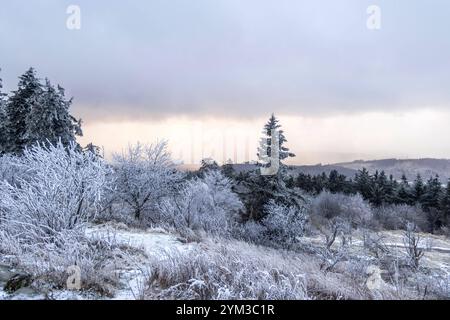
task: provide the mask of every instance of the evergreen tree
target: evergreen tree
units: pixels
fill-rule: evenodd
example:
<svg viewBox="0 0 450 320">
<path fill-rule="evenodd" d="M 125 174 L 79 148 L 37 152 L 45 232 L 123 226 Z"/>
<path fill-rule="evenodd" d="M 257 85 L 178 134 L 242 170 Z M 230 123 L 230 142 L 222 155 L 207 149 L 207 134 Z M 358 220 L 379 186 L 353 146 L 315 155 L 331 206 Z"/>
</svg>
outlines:
<svg viewBox="0 0 450 320">
<path fill-rule="evenodd" d="M 271 148 L 272 134 L 272 130 L 277 130 L 279 137 L 279 161 L 283 160 L 289 157 L 295 157 L 295 154 L 291 153 L 288 148 L 283 144 L 288 141 L 284 135 L 284 131 L 280 129 L 281 125 L 280 126 L 279 121 L 273 113 L 265 125 L 263 131 L 263 136 L 261 139 L 261 146 L 258 151 L 258 157 L 261 158 L 263 149 L 267 151 L 267 156 L 270 157 L 272 152 Z"/>
<path fill-rule="evenodd" d="M 102 158 L 104 158 L 104 155 L 101 154 L 101 149 L 100 147 L 93 144 L 94 143 L 88 143 L 87 146 L 83 148 L 83 152 L 88 153 L 88 152 L 95 155 L 96 156 Z"/>
<path fill-rule="evenodd" d="M 286 186 L 286 187 L 291 189 L 295 187 L 295 181 L 293 176 L 291 175 L 290 175 L 285 182 Z"/>
<path fill-rule="evenodd" d="M 26 73 L 19 77 L 18 89 L 12 93 L 12 96 L 10 97 L 6 106 L 6 113 L 8 120 L 6 136 L 7 136 L 6 151 L 19 154 L 21 153 L 28 143 L 27 136 L 27 120 L 34 106 L 36 106 L 39 102 L 40 97 L 43 91 L 42 85 L 37 77 L 34 69 L 30 68 Z"/>
<path fill-rule="evenodd" d="M 337 170 L 331 170 L 327 182 L 326 188 L 332 193 L 343 193 L 345 187 L 346 179 L 345 175 L 339 174 Z"/>
<path fill-rule="evenodd" d="M 423 194 L 421 203 L 424 210 L 428 212 L 431 208 L 435 209 L 439 208 L 439 204 L 441 197 L 442 193 L 442 189 L 438 174 L 434 177 L 432 177 L 428 180 L 426 185 L 424 189 L 424 194 Z"/>
<path fill-rule="evenodd" d="M 405 204 L 412 205 L 414 202 L 410 186 L 409 185 L 408 181 L 405 175 L 403 174 L 401 178 L 401 181 L 398 187 L 396 194 L 395 193 L 394 203 L 399 204 Z"/>
<path fill-rule="evenodd" d="M 309 193 L 313 193 L 314 189 L 314 187 L 311 175 L 300 172 L 297 177 L 295 183 L 296 187 L 297 187 Z"/>
<path fill-rule="evenodd" d="M 415 203 L 421 203 L 422 199 L 423 196 L 425 191 L 425 187 L 422 179 L 420 174 L 418 174 L 414 182 L 413 189 L 413 199 Z"/>
<path fill-rule="evenodd" d="M 358 171 L 355 176 L 355 183 L 356 191 L 360 193 L 365 200 L 366 200 L 370 199 L 372 192 L 371 184 L 372 184 L 370 175 L 366 168 L 362 168 L 364 169 Z"/>
<path fill-rule="evenodd" d="M 391 174 L 389 177 L 389 179 L 385 187 L 385 202 L 389 203 L 390 204 L 394 203 L 395 199 L 395 191 L 398 187 L 398 184 L 393 175 Z"/>
<path fill-rule="evenodd" d="M 377 170 L 374 175 L 371 179 L 371 181 L 370 196 L 369 201 L 376 206 L 381 206 L 385 201 L 386 203 L 386 190 L 388 182 L 385 174 L 383 170 L 380 174 Z"/>
<path fill-rule="evenodd" d="M 228 162 L 224 164 L 221 169 L 223 175 L 230 179 L 234 179 L 236 173 L 232 163 L 230 162 Z"/>
<path fill-rule="evenodd" d="M 328 180 L 328 178 L 325 172 L 324 172 L 320 175 L 315 176 L 312 178 L 312 182 L 315 194 L 320 194 L 326 187 Z"/>
<path fill-rule="evenodd" d="M 239 174 L 234 190 L 240 197 L 245 206 L 246 210 L 242 217 L 243 220 L 262 220 L 267 214 L 265 207 L 271 200 L 276 204 L 290 206 L 294 206 L 299 209 L 304 203 L 304 199 L 297 193 L 295 189 L 290 189 L 286 186 L 287 174 L 287 167 L 281 164 L 281 160 L 294 156 L 284 144 L 287 141 L 282 130 L 280 130 L 281 126 L 273 114 L 264 128 L 260 145 L 258 149 L 258 155 L 259 159 L 266 159 L 272 155 L 272 150 L 271 146 L 272 140 L 272 130 L 276 129 L 279 134 L 278 138 L 279 142 L 279 153 L 280 169 L 274 175 L 262 175 L 260 169 L 250 172 L 245 180 Z M 272 165 L 267 162 L 267 166 Z"/>
<path fill-rule="evenodd" d="M 64 89 L 60 87 L 56 88 L 52 86 L 47 79 L 41 95 L 37 102 L 34 106 L 32 111 L 27 118 L 27 126 L 26 137 L 28 145 L 37 142 L 48 142 L 54 145 L 60 140 L 65 147 L 76 141 L 75 135 L 82 136 L 81 125 L 81 120 L 77 120 L 68 112 L 73 100 L 65 100 Z"/>
</svg>

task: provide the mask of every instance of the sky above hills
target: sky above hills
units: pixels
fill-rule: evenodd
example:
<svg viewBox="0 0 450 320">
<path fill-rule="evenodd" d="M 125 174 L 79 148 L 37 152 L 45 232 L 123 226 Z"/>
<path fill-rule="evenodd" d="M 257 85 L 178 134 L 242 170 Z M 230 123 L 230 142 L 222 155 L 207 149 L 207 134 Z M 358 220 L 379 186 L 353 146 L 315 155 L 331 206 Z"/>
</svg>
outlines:
<svg viewBox="0 0 450 320">
<path fill-rule="evenodd" d="M 254 159 L 258 136 L 265 120 L 273 111 L 280 116 L 291 148 L 298 156 L 293 163 L 335 162 L 363 158 L 402 157 L 450 157 L 450 37 L 449 2 L 444 0 L 423 1 L 331 0 L 306 1 L 298 0 L 226 0 L 114 1 L 0 0 L 0 68 L 6 89 L 14 89 L 18 75 L 33 65 L 40 75 L 62 85 L 74 99 L 73 113 L 84 119 L 85 136 L 81 141 L 103 145 L 108 152 L 119 151 L 129 142 L 168 138 L 174 155 L 186 162 L 198 162 L 201 157 L 212 156 L 221 161 L 228 158 L 244 161 Z M 70 30 L 66 27 L 67 7 L 74 4 L 81 9 L 81 29 Z M 380 30 L 367 29 L 367 7 L 377 5 L 381 11 Z"/>
</svg>

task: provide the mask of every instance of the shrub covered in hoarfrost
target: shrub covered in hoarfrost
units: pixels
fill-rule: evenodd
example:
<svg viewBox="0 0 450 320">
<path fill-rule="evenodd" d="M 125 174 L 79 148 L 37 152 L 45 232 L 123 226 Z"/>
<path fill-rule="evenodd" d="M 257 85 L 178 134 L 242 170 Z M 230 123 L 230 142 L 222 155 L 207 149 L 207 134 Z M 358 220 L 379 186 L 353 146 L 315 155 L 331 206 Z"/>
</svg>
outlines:
<svg viewBox="0 0 450 320">
<path fill-rule="evenodd" d="M 21 177 L 24 173 L 22 168 L 21 168 L 19 163 L 17 163 L 16 158 L 16 157 L 9 155 L 5 154 L 5 155 L 0 156 L 0 181 L 6 181 L 13 185 L 17 184 L 17 179 Z"/>
<path fill-rule="evenodd" d="M 21 243 L 32 244 L 54 242 L 58 234 L 66 230 L 73 230 L 82 226 L 94 216 L 98 208 L 108 182 L 106 178 L 109 169 L 102 159 L 97 157 L 90 152 L 86 153 L 79 152 L 73 143 L 68 149 L 59 144 L 55 146 L 36 146 L 26 150 L 22 156 L 13 158 L 13 162 L 22 168 L 26 173 L 24 177 L 18 180 L 20 186 L 11 184 L 6 181 L 0 181 L 0 209 L 2 214 L 0 228 L 11 235 L 16 235 Z"/>
<path fill-rule="evenodd" d="M 265 208 L 267 214 L 262 221 L 262 223 L 266 228 L 265 236 L 271 241 L 275 241 L 283 244 L 288 247 L 296 241 L 297 237 L 301 237 L 304 234 L 307 221 L 307 217 L 304 208 L 299 209 L 295 207 L 290 207 L 283 205 L 276 204 L 273 200 Z"/>
<path fill-rule="evenodd" d="M 207 171 L 202 179 L 197 178 L 185 182 L 179 193 L 174 196 L 165 199 L 159 207 L 162 213 L 165 221 L 179 230 L 185 229 L 198 230 L 203 230 L 212 233 L 225 235 L 229 232 L 238 211 L 243 207 L 237 195 L 231 191 L 231 184 L 228 178 L 224 177 L 219 171 Z"/>
<path fill-rule="evenodd" d="M 151 267 L 145 297 L 152 299 L 370 299 L 374 298 L 365 285 L 365 278 L 349 279 L 346 274 L 331 272 L 320 271 L 320 259 L 312 255 L 265 247 L 234 240 L 225 240 L 220 243 L 213 239 L 186 251 L 171 250 L 166 252 L 164 256 L 156 255 L 152 257 Z M 393 295 L 386 291 L 386 299 Z M 347 269 L 342 271 L 347 274 Z"/>
<path fill-rule="evenodd" d="M 173 194 L 181 178 L 181 174 L 175 169 L 169 153 L 167 150 L 167 142 L 163 141 L 152 145 L 143 145 L 139 143 L 135 145 L 130 145 L 127 151 L 121 154 L 114 154 L 114 164 L 117 188 L 117 197 L 121 200 L 131 209 L 134 216 L 137 220 L 152 223 L 157 223 L 159 219 L 158 210 L 158 205 L 163 198 Z"/>
<path fill-rule="evenodd" d="M 372 211 L 370 206 L 359 194 L 355 195 L 335 194 L 325 191 L 320 194 L 315 198 L 313 200 L 311 204 L 311 212 L 313 219 L 319 224 L 324 223 L 324 220 L 331 220 L 338 218 L 350 224 L 354 227 L 367 224 L 372 218 Z"/>
<path fill-rule="evenodd" d="M 37 145 L 24 151 L 23 156 L 11 158 L 12 165 L 17 165 L 26 173 L 18 179 L 18 184 L 10 184 L 7 180 L 0 181 L 0 251 L 9 255 L 11 260 L 37 277 L 53 274 L 52 279 L 59 284 L 65 277 L 66 268 L 71 265 L 79 265 L 86 280 L 97 273 L 101 277 L 101 264 L 105 262 L 108 250 L 101 250 L 99 246 L 104 246 L 100 241 L 91 241 L 85 237 L 85 225 L 96 215 L 108 184 L 107 176 L 111 169 L 101 159 L 90 152 L 80 152 L 74 143 L 66 148 L 60 143 L 55 146 Z"/>
<path fill-rule="evenodd" d="M 425 212 L 419 207 L 406 205 L 390 205 L 388 206 L 383 206 L 375 209 L 374 216 L 375 218 L 384 228 L 392 230 L 405 229 L 408 223 L 412 223 L 416 225 L 420 230 L 424 231 L 428 229 L 428 225 L 427 216 Z"/>
<path fill-rule="evenodd" d="M 259 257 L 251 256 L 241 256 L 238 249 L 222 246 L 217 250 L 212 251 L 196 250 L 192 252 L 167 252 L 164 258 L 154 260 L 151 274 L 149 278 L 149 289 L 146 295 L 151 298 L 164 299 L 287 299 L 308 299 L 305 279 L 294 267 L 290 268 L 290 264 L 268 258 L 263 255 Z M 151 290 L 155 285 L 161 288 L 157 293 Z"/>
</svg>

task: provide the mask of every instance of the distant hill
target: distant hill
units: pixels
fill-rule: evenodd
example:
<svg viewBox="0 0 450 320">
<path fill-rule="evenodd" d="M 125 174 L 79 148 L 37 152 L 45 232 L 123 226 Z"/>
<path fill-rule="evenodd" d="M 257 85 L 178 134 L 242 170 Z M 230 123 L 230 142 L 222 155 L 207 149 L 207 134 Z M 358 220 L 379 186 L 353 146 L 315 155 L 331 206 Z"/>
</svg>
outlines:
<svg viewBox="0 0 450 320">
<path fill-rule="evenodd" d="M 423 159 L 390 159 L 372 160 L 366 161 L 362 160 L 358 160 L 351 162 L 346 162 L 327 165 L 305 165 L 301 166 L 295 165 L 289 166 L 289 172 L 294 175 L 298 175 L 299 171 L 306 174 L 317 175 L 323 172 L 329 174 L 329 171 L 336 170 L 340 173 L 345 175 L 350 178 L 353 178 L 358 170 L 365 168 L 372 174 L 377 170 L 384 171 L 388 176 L 392 174 L 398 181 L 404 173 L 409 180 L 413 180 L 419 173 L 425 180 L 432 176 L 438 175 L 444 184 L 450 177 L 450 159 L 439 159 L 425 158 Z M 232 166 L 237 172 L 244 171 L 248 171 L 256 169 L 256 165 L 252 164 L 236 164 Z"/>
<path fill-rule="evenodd" d="M 376 170 L 384 170 L 388 175 L 392 174 L 396 179 L 400 179 L 404 173 L 409 180 L 413 180 L 419 173 L 424 179 L 428 179 L 431 176 L 439 175 L 442 182 L 446 182 L 450 177 L 450 159 L 439 159 L 425 158 L 423 159 L 388 159 L 365 161 L 359 160 L 351 162 L 335 164 L 337 166 L 342 167 L 347 169 L 358 170 L 362 169 L 364 166 L 369 172 L 373 172 Z"/>
</svg>

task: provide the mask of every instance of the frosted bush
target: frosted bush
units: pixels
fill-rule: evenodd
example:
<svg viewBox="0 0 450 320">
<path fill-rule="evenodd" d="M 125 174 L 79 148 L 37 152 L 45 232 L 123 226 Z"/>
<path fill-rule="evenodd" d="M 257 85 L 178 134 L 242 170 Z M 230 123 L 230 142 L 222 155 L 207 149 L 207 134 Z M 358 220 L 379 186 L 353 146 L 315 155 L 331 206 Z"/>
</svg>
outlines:
<svg viewBox="0 0 450 320">
<path fill-rule="evenodd" d="M 85 238 L 85 227 L 98 211 L 108 185 L 107 175 L 111 171 L 102 159 L 89 152 L 80 152 L 74 143 L 65 149 L 60 143 L 55 146 L 47 146 L 37 145 L 24 151 L 22 156 L 12 158 L 12 163 L 23 168 L 26 174 L 18 180 L 18 185 L 13 185 L 4 180 L 0 182 L 0 251 L 9 256 L 12 261 L 37 278 L 47 275 L 57 284 L 61 285 L 63 279 L 67 278 L 66 268 L 71 265 L 79 265 L 87 282 L 94 283 L 95 274 L 102 275 L 102 264 L 106 259 L 106 250 L 100 250 L 99 243 Z"/>
<path fill-rule="evenodd" d="M 308 299 L 305 278 L 297 272 L 289 270 L 289 266 L 275 261 L 271 262 L 263 257 L 258 258 L 242 256 L 234 249 L 230 249 L 223 246 L 219 250 L 209 253 L 202 250 L 197 250 L 193 252 L 167 252 L 163 260 L 154 260 L 149 283 L 150 289 L 146 295 L 151 298 L 164 299 L 206 299 L 210 300 L 221 299 L 225 300 L 234 299 Z M 151 287 L 157 285 L 162 289 L 158 292 L 152 292 Z"/>
<path fill-rule="evenodd" d="M 408 223 L 414 223 L 419 229 L 423 231 L 428 229 L 428 223 L 426 213 L 425 214 L 421 208 L 415 206 L 403 205 L 391 205 L 387 206 L 383 206 L 375 209 L 375 218 L 384 228 L 392 230 L 405 229 Z"/>
<path fill-rule="evenodd" d="M 212 241 L 205 241 L 202 247 L 194 247 L 187 251 L 170 250 L 163 255 L 152 256 L 151 271 L 146 292 L 146 298 L 151 299 L 324 299 L 372 299 L 373 297 L 365 286 L 364 277 L 353 280 L 347 278 L 344 274 L 320 270 L 321 261 L 315 256 L 259 246 L 236 240 L 223 240 L 219 245 L 213 238 Z"/>
<path fill-rule="evenodd" d="M 288 247 L 296 242 L 297 238 L 303 236 L 307 221 L 307 216 L 303 208 L 299 209 L 295 207 L 290 207 L 283 205 L 276 204 L 273 200 L 265 208 L 267 214 L 261 223 L 266 227 L 265 236 L 271 241 L 275 241 L 284 246 Z"/>
<path fill-rule="evenodd" d="M 235 216 L 242 206 L 238 196 L 231 191 L 231 185 L 228 179 L 218 172 L 206 172 L 204 179 L 195 179 L 187 181 L 177 195 L 173 197 L 164 199 L 160 207 L 162 213 L 163 213 L 165 221 L 172 225 L 179 230 L 186 229 L 199 230 L 203 230 L 211 233 L 224 235 L 228 234 L 234 221 Z"/>
<path fill-rule="evenodd" d="M 243 209 L 243 205 L 239 198 L 237 194 L 232 191 L 232 184 L 231 180 L 223 175 L 220 171 L 216 170 L 209 170 L 203 174 L 205 175 L 202 180 L 207 186 L 215 208 L 216 210 L 220 210 L 228 213 L 228 216 L 237 218 L 239 212 Z"/>
<path fill-rule="evenodd" d="M 20 186 L 12 185 L 6 181 L 0 181 L 0 209 L 2 213 L 1 228 L 7 232 L 20 238 L 20 241 L 29 244 L 34 244 L 44 242 L 53 242 L 58 234 L 65 230 L 72 230 L 81 227 L 93 217 L 99 208 L 99 204 L 103 196 L 107 182 L 106 176 L 109 169 L 101 159 L 89 153 L 81 153 L 73 143 L 69 148 L 64 148 L 61 143 L 56 146 L 36 146 L 26 150 L 22 156 L 14 158 L 14 162 L 26 170 L 26 177 L 18 180 Z"/>
<path fill-rule="evenodd" d="M 0 156 L 0 181 L 6 181 L 13 185 L 17 184 L 17 179 L 23 176 L 24 172 L 23 168 L 21 168 L 20 164 L 16 161 L 16 157 L 9 155 L 4 155 Z"/>
<path fill-rule="evenodd" d="M 234 225 L 232 232 L 234 238 L 256 244 L 266 244 L 265 238 L 265 234 L 268 229 L 260 223 L 250 220 L 243 223 L 239 223 Z"/>
<path fill-rule="evenodd" d="M 139 143 L 135 145 L 130 145 L 127 151 L 121 154 L 114 154 L 114 164 L 117 187 L 117 197 L 127 205 L 132 211 L 134 217 L 138 220 L 150 223 L 155 223 L 159 221 L 158 209 L 158 205 L 163 198 L 172 194 L 175 190 L 178 183 L 181 178 L 181 174 L 175 169 L 169 153 L 167 150 L 167 142 L 163 141 L 152 145 L 143 145 Z"/>
<path fill-rule="evenodd" d="M 316 224 L 321 224 L 326 223 L 326 220 L 332 220 L 337 218 L 350 224 L 354 227 L 361 225 L 366 225 L 372 218 L 372 211 L 370 205 L 366 202 L 363 199 L 359 194 L 355 195 L 333 194 L 327 191 L 324 191 L 311 201 L 311 210 L 312 218 Z"/>
</svg>

